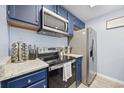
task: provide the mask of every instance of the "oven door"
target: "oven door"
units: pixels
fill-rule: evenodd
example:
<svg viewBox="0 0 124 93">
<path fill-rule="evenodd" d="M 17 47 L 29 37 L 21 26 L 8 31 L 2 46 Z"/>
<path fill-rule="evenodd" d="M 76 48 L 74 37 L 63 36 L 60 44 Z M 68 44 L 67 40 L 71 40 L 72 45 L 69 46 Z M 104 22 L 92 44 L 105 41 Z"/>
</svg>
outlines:
<svg viewBox="0 0 124 93">
<path fill-rule="evenodd" d="M 73 65 L 71 66 L 72 68 L 72 77 L 67 80 L 67 82 L 63 81 L 63 67 L 61 66 L 59 67 L 58 65 L 57 69 L 54 69 L 53 71 L 53 67 L 51 71 L 50 69 L 49 72 L 49 88 L 67 88 L 71 86 L 73 84 L 74 84 L 73 87 L 76 87 L 76 84 L 74 83 L 76 79 L 75 76 L 76 78 L 76 74 L 75 70 L 76 72 L 76 67 L 75 62 L 71 64 Z"/>
</svg>

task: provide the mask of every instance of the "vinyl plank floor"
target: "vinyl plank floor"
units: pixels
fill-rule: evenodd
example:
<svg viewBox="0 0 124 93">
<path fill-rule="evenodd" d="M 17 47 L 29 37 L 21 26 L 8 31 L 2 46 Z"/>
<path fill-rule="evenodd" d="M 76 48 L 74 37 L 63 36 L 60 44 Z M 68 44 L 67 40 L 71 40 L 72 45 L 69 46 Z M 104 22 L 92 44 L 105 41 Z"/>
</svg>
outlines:
<svg viewBox="0 0 124 93">
<path fill-rule="evenodd" d="M 96 76 L 96 77 L 92 83 L 89 87 L 85 86 L 82 82 L 78 88 L 124 88 L 124 85 L 120 84 L 116 82 L 111 81 L 105 78 L 98 76 Z"/>
</svg>

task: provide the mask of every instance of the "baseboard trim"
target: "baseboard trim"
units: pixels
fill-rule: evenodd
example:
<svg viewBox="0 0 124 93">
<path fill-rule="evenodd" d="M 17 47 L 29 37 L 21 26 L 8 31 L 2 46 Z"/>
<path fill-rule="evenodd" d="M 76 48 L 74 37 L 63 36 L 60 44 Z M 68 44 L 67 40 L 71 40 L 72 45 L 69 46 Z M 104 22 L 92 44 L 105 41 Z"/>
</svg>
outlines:
<svg viewBox="0 0 124 93">
<path fill-rule="evenodd" d="M 118 80 L 114 78 L 110 77 L 100 73 L 97 73 L 97 76 L 99 76 L 112 81 L 120 84 L 124 85 L 124 81 Z"/>
</svg>

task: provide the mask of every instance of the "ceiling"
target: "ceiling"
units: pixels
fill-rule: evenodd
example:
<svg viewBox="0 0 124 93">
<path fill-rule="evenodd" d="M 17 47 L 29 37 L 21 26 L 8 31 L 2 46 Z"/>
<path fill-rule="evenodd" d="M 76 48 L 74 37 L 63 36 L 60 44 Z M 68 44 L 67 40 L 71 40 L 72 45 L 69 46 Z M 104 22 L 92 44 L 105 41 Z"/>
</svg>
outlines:
<svg viewBox="0 0 124 93">
<path fill-rule="evenodd" d="M 92 19 L 103 15 L 110 12 L 120 9 L 120 8 L 124 8 L 124 5 L 98 5 L 91 7 L 89 6 L 91 5 L 64 5 L 64 9 L 65 8 L 70 11 L 70 12 L 76 16 L 80 19 L 84 21 L 87 21 Z"/>
</svg>

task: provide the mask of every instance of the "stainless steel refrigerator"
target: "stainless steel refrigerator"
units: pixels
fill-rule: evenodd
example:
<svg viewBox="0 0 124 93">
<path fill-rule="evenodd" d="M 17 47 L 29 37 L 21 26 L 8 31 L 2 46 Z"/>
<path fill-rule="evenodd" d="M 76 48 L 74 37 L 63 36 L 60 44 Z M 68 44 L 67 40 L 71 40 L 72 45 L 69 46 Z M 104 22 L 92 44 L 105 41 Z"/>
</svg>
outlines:
<svg viewBox="0 0 124 93">
<path fill-rule="evenodd" d="M 87 29 L 77 30 L 79 31 L 74 31 L 74 35 L 70 42 L 70 47 L 71 45 L 72 49 L 71 53 L 76 54 L 78 54 L 83 55 L 82 64 L 82 83 L 83 83 L 88 86 L 89 85 L 91 84 L 95 77 L 97 72 L 97 43 L 96 38 L 97 36 L 96 31 L 95 31 L 91 28 L 85 28 Z"/>
</svg>

